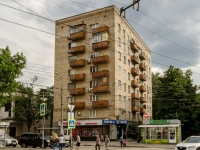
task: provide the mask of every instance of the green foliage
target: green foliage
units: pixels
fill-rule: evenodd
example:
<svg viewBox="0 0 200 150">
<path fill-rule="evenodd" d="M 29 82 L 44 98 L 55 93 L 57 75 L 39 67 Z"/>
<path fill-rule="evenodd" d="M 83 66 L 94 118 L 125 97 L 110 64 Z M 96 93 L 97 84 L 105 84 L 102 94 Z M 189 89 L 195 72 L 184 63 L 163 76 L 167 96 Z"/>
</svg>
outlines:
<svg viewBox="0 0 200 150">
<path fill-rule="evenodd" d="M 182 126 L 183 135 L 187 136 L 192 135 L 196 133 L 199 133 L 200 129 L 200 123 L 199 125 L 200 120 L 198 116 L 200 115 L 200 110 L 196 109 L 195 107 L 197 103 L 196 99 L 197 97 L 197 93 L 196 95 L 197 89 L 198 89 L 196 85 L 193 85 L 193 82 L 191 78 L 192 74 L 191 70 L 187 70 L 184 74 L 183 71 L 178 68 L 173 68 L 175 67 L 171 66 L 164 73 L 163 77 L 158 73 L 152 74 L 152 78 L 153 108 L 153 119 L 177 119 L 181 120 L 182 124 L 184 124 L 183 128 Z"/>
<path fill-rule="evenodd" d="M 12 95 L 17 89 L 18 84 L 16 81 L 16 79 L 20 77 L 21 74 L 22 76 L 22 69 L 25 68 L 26 63 L 26 59 L 23 55 L 22 53 L 18 53 L 12 56 L 8 46 L 4 49 L 0 49 L 0 107 L 7 103 L 7 101 L 11 99 Z"/>
<path fill-rule="evenodd" d="M 137 126 L 140 125 L 135 122 L 130 122 L 132 123 L 128 124 L 128 128 L 127 133 L 129 135 L 131 135 L 131 137 L 137 139 L 140 134 L 141 134 L 141 129 Z"/>
</svg>

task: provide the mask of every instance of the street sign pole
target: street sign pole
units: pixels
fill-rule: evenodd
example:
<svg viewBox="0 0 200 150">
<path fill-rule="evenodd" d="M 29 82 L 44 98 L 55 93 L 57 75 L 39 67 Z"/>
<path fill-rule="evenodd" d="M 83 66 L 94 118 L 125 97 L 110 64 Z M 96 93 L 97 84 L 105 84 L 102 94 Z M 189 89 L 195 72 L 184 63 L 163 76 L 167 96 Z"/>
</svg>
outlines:
<svg viewBox="0 0 200 150">
<path fill-rule="evenodd" d="M 41 103 L 40 106 L 40 115 L 42 118 L 42 147 L 41 145 L 42 149 L 43 150 L 44 148 L 44 130 L 45 118 L 47 107 L 46 103 Z"/>
<path fill-rule="evenodd" d="M 68 106 L 70 110 L 70 120 L 68 117 L 68 129 L 70 129 L 70 139 L 71 137 L 70 141 L 71 145 L 70 143 L 70 150 L 73 149 L 72 138 L 72 128 L 75 128 L 76 121 L 75 123 L 74 117 L 72 117 L 72 114 L 73 110 L 75 106 L 73 105 L 68 105 Z M 69 126 L 71 121 L 72 121 L 72 118 L 73 118 L 74 123 L 74 127 Z"/>
<path fill-rule="evenodd" d="M 145 121 L 144 119 L 145 123 L 145 135 L 144 133 L 145 139 L 144 137 L 145 141 L 145 143 L 147 147 L 146 136 L 147 134 L 146 133 L 147 129 L 146 131 L 146 123 L 148 115 L 145 113 L 144 116 Z"/>
</svg>

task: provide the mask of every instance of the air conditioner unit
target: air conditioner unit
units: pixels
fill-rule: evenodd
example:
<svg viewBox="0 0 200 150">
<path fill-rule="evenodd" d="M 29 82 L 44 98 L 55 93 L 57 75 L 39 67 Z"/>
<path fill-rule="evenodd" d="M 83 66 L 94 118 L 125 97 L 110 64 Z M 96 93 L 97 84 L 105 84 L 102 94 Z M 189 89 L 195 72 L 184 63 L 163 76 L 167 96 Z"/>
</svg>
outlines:
<svg viewBox="0 0 200 150">
<path fill-rule="evenodd" d="M 88 64 L 91 63 L 91 59 L 88 59 L 87 62 Z"/>
<path fill-rule="evenodd" d="M 89 87 L 88 92 L 91 92 L 92 90 L 92 88 L 90 88 Z"/>
</svg>

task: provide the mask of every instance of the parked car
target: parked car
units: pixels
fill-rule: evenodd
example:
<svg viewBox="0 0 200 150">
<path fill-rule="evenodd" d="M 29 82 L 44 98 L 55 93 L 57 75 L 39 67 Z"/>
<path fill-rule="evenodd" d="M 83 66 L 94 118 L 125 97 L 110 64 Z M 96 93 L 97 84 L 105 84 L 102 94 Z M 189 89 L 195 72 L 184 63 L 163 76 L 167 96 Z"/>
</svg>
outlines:
<svg viewBox="0 0 200 150">
<path fill-rule="evenodd" d="M 200 150 L 200 136 L 191 136 L 187 138 L 187 139 L 180 143 L 175 146 L 174 150 Z"/>
<path fill-rule="evenodd" d="M 9 136 L 9 135 L 6 134 L 6 146 L 11 146 L 15 147 L 19 144 L 18 143 L 17 139 L 13 139 L 15 138 Z"/>
<path fill-rule="evenodd" d="M 22 148 L 27 148 L 25 147 L 32 146 L 34 148 L 39 147 L 43 147 L 42 142 L 42 135 L 41 133 L 37 133 L 27 132 L 28 133 L 23 133 L 20 137 L 18 142 L 19 146 L 20 144 Z M 47 141 L 48 140 L 44 138 L 44 148 L 48 147 L 49 145 L 50 147 L 50 143 Z"/>
</svg>

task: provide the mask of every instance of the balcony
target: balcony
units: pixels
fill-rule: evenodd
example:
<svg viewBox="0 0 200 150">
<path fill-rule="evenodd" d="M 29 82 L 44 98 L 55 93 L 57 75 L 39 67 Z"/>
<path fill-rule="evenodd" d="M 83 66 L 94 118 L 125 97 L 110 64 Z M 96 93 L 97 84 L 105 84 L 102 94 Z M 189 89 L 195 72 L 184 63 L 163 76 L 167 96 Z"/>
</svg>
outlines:
<svg viewBox="0 0 200 150">
<path fill-rule="evenodd" d="M 86 108 L 85 107 L 85 102 L 77 102 L 73 103 L 70 103 L 70 104 L 75 106 L 74 109 L 74 110 L 78 110 Z"/>
<path fill-rule="evenodd" d="M 84 95 L 85 93 L 85 88 L 74 88 L 76 89 L 71 89 L 70 91 L 70 95 Z"/>
<path fill-rule="evenodd" d="M 70 39 L 74 41 L 78 40 L 85 39 L 85 31 L 81 31 L 77 32 L 70 34 Z"/>
<path fill-rule="evenodd" d="M 146 81 L 146 76 L 144 74 L 140 74 L 139 79 L 142 81 Z"/>
<path fill-rule="evenodd" d="M 139 110 L 139 108 L 137 106 L 133 105 L 132 104 L 132 108 L 131 108 L 133 112 L 138 112 Z"/>
<path fill-rule="evenodd" d="M 135 93 L 131 93 L 131 98 L 134 99 L 139 99 L 139 94 Z"/>
<path fill-rule="evenodd" d="M 70 81 L 74 82 L 79 81 L 84 81 L 85 79 L 85 74 L 83 73 L 79 74 L 70 75 Z"/>
<path fill-rule="evenodd" d="M 142 85 L 140 87 L 140 91 L 142 92 L 146 92 L 146 87 Z"/>
<path fill-rule="evenodd" d="M 140 108 L 140 113 L 142 114 L 146 113 L 146 109 L 144 108 Z"/>
<path fill-rule="evenodd" d="M 146 57 L 144 52 L 142 52 L 139 54 L 139 58 L 142 60 L 146 60 Z"/>
<path fill-rule="evenodd" d="M 109 42 L 107 41 L 100 41 L 102 42 L 92 43 L 92 49 L 95 50 L 105 49 L 109 47 Z"/>
<path fill-rule="evenodd" d="M 85 46 L 83 45 L 79 45 L 81 46 L 78 46 L 70 48 L 70 52 L 71 54 L 75 54 L 84 53 L 85 51 Z"/>
<path fill-rule="evenodd" d="M 96 78 L 108 77 L 109 75 L 109 71 L 107 70 L 103 70 L 101 71 L 97 71 L 92 73 L 92 77 L 93 79 Z"/>
<path fill-rule="evenodd" d="M 135 53 L 139 51 L 139 49 L 137 45 L 135 44 L 137 43 L 131 43 L 130 46 L 133 52 Z"/>
<path fill-rule="evenodd" d="M 107 55 L 102 55 L 104 56 L 93 57 L 92 59 L 92 63 L 96 65 L 97 64 L 108 63 L 109 61 L 109 56 Z"/>
<path fill-rule="evenodd" d="M 134 76 L 138 76 L 139 74 L 139 70 L 136 68 L 131 68 L 131 74 Z"/>
<path fill-rule="evenodd" d="M 144 97 L 140 97 L 140 103 L 146 103 L 146 98 Z"/>
<path fill-rule="evenodd" d="M 81 59 L 79 60 L 75 60 L 70 62 L 70 67 L 74 68 L 79 67 L 84 67 L 85 65 L 85 59 Z"/>
<path fill-rule="evenodd" d="M 137 88 L 139 85 L 137 81 L 136 80 L 132 80 L 131 82 L 131 86 L 134 88 Z"/>
<path fill-rule="evenodd" d="M 146 67 L 144 63 L 140 63 L 139 66 L 140 70 L 142 71 L 146 71 Z"/>
<path fill-rule="evenodd" d="M 138 57 L 137 57 L 134 55 L 131 56 L 131 61 L 135 64 L 139 64 L 139 61 Z"/>
<path fill-rule="evenodd" d="M 107 85 L 102 85 L 100 86 L 95 86 L 92 88 L 92 92 L 95 93 L 100 93 L 109 92 L 109 86 Z"/>
<path fill-rule="evenodd" d="M 109 32 L 109 27 L 107 26 L 103 26 L 101 27 L 100 27 L 92 29 L 92 34 L 94 34 L 102 32 Z"/>
<path fill-rule="evenodd" d="M 101 100 L 97 101 L 93 101 L 92 103 L 92 107 L 95 108 L 99 108 L 108 107 L 109 105 L 109 101 L 107 100 Z"/>
</svg>

